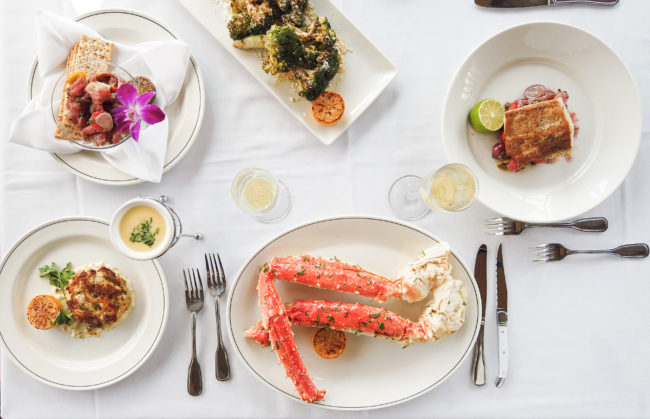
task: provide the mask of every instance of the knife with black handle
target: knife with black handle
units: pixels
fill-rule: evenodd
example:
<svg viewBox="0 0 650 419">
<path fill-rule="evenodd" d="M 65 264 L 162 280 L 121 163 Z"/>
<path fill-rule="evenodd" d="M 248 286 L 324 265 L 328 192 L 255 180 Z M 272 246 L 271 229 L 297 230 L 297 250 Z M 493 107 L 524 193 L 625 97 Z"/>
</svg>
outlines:
<svg viewBox="0 0 650 419">
<path fill-rule="evenodd" d="M 508 319 L 507 306 L 507 289 L 503 263 L 502 250 L 502 245 L 500 244 L 498 249 L 496 266 L 497 268 L 497 307 L 496 311 L 498 340 L 498 351 L 499 371 L 496 383 L 496 387 L 502 387 L 506 378 L 508 370 L 508 344 L 507 323 Z"/>
<path fill-rule="evenodd" d="M 486 275 L 486 268 L 487 248 L 485 244 L 482 244 L 479 249 L 476 258 L 474 275 L 478 286 L 481 299 L 481 304 L 482 308 L 480 325 L 478 337 L 475 346 L 472 370 L 473 381 L 476 386 L 483 386 L 486 381 L 486 374 L 483 347 L 484 347 L 484 330 L 485 318 L 487 282 Z"/>
<path fill-rule="evenodd" d="M 475 3 L 479 6 L 497 8 L 506 8 L 527 7 L 547 5 L 557 5 L 580 4 L 604 5 L 611 6 L 617 4 L 620 0 L 475 0 Z"/>
</svg>

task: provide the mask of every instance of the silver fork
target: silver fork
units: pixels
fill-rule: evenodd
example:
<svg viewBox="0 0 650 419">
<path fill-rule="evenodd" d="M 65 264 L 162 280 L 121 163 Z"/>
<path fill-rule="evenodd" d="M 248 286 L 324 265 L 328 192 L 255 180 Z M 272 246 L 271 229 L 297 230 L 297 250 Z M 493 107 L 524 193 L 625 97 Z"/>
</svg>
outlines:
<svg viewBox="0 0 650 419">
<path fill-rule="evenodd" d="M 183 271 L 185 286 L 185 295 L 187 307 L 191 314 L 192 324 L 192 356 L 188 371 L 187 391 L 191 395 L 196 396 L 202 394 L 202 378 L 201 369 L 196 357 L 196 323 L 197 313 L 203 308 L 204 295 L 202 283 L 200 275 L 197 269 L 188 269 Z"/>
<path fill-rule="evenodd" d="M 501 217 L 486 220 L 485 228 L 487 232 L 496 235 L 517 235 L 527 228 L 536 227 L 555 227 L 572 228 L 579 231 L 590 232 L 602 232 L 607 230 L 608 226 L 608 221 L 603 217 L 595 217 L 579 219 L 572 222 L 558 223 L 528 223 L 515 220 L 508 218 Z"/>
<path fill-rule="evenodd" d="M 224 270 L 218 252 L 216 260 L 214 254 L 205 254 L 205 259 L 208 288 L 213 298 L 215 307 L 217 336 L 218 339 L 215 357 L 215 372 L 217 380 L 222 381 L 227 381 L 230 377 L 230 369 L 227 354 L 222 341 L 220 322 L 219 299 L 224 293 L 226 286 L 226 282 Z"/>
<path fill-rule="evenodd" d="M 644 243 L 628 244 L 619 246 L 613 249 L 593 250 L 571 250 L 558 243 L 551 243 L 549 244 L 542 244 L 530 248 L 532 257 L 534 258 L 533 262 L 543 262 L 558 261 L 564 259 L 566 256 L 574 254 L 614 254 L 622 257 L 631 258 L 646 258 L 649 254 L 649 249 L 648 245 Z"/>
</svg>

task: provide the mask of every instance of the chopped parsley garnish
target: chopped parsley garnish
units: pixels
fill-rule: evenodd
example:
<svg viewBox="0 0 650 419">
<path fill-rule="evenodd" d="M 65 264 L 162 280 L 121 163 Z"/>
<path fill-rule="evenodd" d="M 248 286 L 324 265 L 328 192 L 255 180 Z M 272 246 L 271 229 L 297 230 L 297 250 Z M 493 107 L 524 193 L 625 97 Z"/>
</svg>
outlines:
<svg viewBox="0 0 650 419">
<path fill-rule="evenodd" d="M 347 318 L 349 314 L 349 311 L 346 311 L 344 317 L 345 318 Z"/>
<path fill-rule="evenodd" d="M 333 316 L 329 315 L 327 317 L 328 321 L 333 322 L 335 321 L 333 320 L 335 320 Z"/>
<path fill-rule="evenodd" d="M 357 273 L 358 278 L 359 277 L 362 277 L 360 273 Z"/>
<path fill-rule="evenodd" d="M 276 349 L 280 349 L 280 346 L 278 341 L 275 342 Z"/>
<path fill-rule="evenodd" d="M 269 269 L 268 267 L 264 267 L 263 272 L 266 273 L 270 270 Z"/>
<path fill-rule="evenodd" d="M 304 269 L 298 272 L 296 272 L 296 276 L 298 276 L 305 275 L 305 271 Z"/>
<path fill-rule="evenodd" d="M 331 274 L 327 277 L 329 278 L 333 278 L 331 277 L 335 274 Z"/>
<path fill-rule="evenodd" d="M 69 323 L 72 318 L 72 312 L 69 310 L 65 309 L 61 309 L 57 315 L 53 321 L 52 319 L 51 325 L 64 324 L 69 324 Z"/>
<path fill-rule="evenodd" d="M 372 315 L 373 318 L 376 318 L 380 316 L 382 314 L 378 313 L 374 313 L 376 314 Z"/>
<path fill-rule="evenodd" d="M 39 273 L 40 277 L 48 277 L 50 284 L 63 291 L 68 284 L 70 279 L 76 276 L 72 270 L 72 264 L 69 262 L 63 269 L 59 271 L 56 266 L 56 265 L 53 261 L 51 265 L 45 265 L 39 269 Z"/>
<path fill-rule="evenodd" d="M 380 322 L 379 323 L 379 328 L 380 330 L 384 330 L 384 323 Z"/>
<path fill-rule="evenodd" d="M 159 227 L 154 231 L 152 231 L 153 218 L 151 216 L 148 220 L 146 219 L 142 221 L 135 227 L 133 229 L 129 240 L 134 243 L 140 242 L 152 248 L 156 238 L 160 231 Z"/>
</svg>

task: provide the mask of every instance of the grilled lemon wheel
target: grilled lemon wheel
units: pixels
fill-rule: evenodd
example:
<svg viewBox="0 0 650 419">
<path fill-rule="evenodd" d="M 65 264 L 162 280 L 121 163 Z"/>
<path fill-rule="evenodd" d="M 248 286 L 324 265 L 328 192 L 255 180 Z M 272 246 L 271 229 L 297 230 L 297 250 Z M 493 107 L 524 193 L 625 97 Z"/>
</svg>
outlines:
<svg viewBox="0 0 650 419">
<path fill-rule="evenodd" d="M 321 357 L 329 359 L 335 358 L 342 354 L 345 348 L 347 339 L 344 332 L 328 329 L 320 328 L 322 329 L 317 330 L 313 338 L 313 346 L 315 350 Z"/>
<path fill-rule="evenodd" d="M 500 129 L 503 125 L 505 121 L 505 111 L 503 105 L 499 102 L 493 99 L 484 99 L 476 104 L 471 111 L 469 116 L 470 122 L 474 129 L 479 132 L 488 133 L 494 132 Z"/>
<path fill-rule="evenodd" d="M 320 123 L 326 125 L 330 125 L 339 121 L 342 117 L 345 110 L 345 106 L 343 98 L 337 92 L 325 91 L 312 102 L 312 113 L 315 119 Z"/>
<path fill-rule="evenodd" d="M 38 295 L 31 300 L 28 306 L 27 314 L 29 322 L 37 329 L 46 330 L 54 327 L 53 321 L 55 320 L 60 310 L 60 305 L 58 299 L 51 295 Z"/>
</svg>

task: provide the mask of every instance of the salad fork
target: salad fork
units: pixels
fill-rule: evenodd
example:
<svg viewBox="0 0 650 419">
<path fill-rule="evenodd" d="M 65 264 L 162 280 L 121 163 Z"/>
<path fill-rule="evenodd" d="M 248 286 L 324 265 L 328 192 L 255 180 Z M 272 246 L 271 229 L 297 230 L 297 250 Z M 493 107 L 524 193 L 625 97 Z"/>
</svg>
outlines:
<svg viewBox="0 0 650 419">
<path fill-rule="evenodd" d="M 622 257 L 631 258 L 646 258 L 649 254 L 649 249 L 648 245 L 644 243 L 628 244 L 619 246 L 613 249 L 593 250 L 571 250 L 558 243 L 552 243 L 548 244 L 541 244 L 535 247 L 530 248 L 532 256 L 535 258 L 532 262 L 541 262 L 558 261 L 564 259 L 566 256 L 574 254 L 614 254 Z"/>
<path fill-rule="evenodd" d="M 205 254 L 206 271 L 208 287 L 214 301 L 216 317 L 217 340 L 217 348 L 215 356 L 215 372 L 217 380 L 224 381 L 230 379 L 230 369 L 227 354 L 222 342 L 219 307 L 219 299 L 224 293 L 226 286 L 226 282 L 224 270 L 218 252 L 216 260 L 214 254 Z"/>
<path fill-rule="evenodd" d="M 187 389 L 189 394 L 196 397 L 202 393 L 202 378 L 201 369 L 196 357 L 196 320 L 198 312 L 202 309 L 204 298 L 203 288 L 201 278 L 197 269 L 188 269 L 183 271 L 185 286 L 185 295 L 187 308 L 190 312 L 192 321 L 192 356 L 188 371 Z"/>
<path fill-rule="evenodd" d="M 608 221 L 603 217 L 595 217 L 579 219 L 572 222 L 560 223 L 528 223 L 501 217 L 486 220 L 486 225 L 487 232 L 496 235 L 517 235 L 527 228 L 536 227 L 555 227 L 572 228 L 579 231 L 590 232 L 603 232 L 607 230 L 608 226 Z"/>
</svg>

